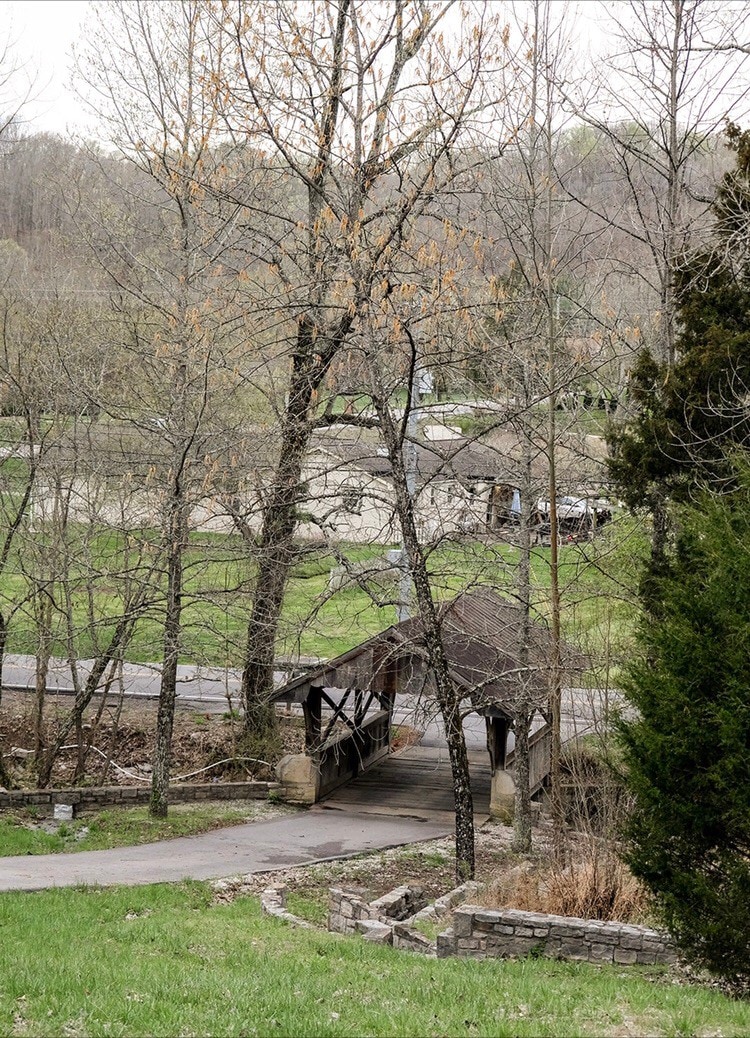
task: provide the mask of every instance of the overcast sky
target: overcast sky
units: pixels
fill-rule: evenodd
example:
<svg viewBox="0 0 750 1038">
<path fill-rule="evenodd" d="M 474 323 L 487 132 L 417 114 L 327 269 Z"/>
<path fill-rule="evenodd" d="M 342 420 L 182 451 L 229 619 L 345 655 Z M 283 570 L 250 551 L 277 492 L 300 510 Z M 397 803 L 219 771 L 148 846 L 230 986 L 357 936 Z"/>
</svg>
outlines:
<svg viewBox="0 0 750 1038">
<path fill-rule="evenodd" d="M 32 132 L 47 131 L 62 134 L 93 129 L 93 119 L 79 102 L 71 85 L 73 47 L 80 39 L 87 10 L 90 6 L 89 0 L 0 0 L 0 41 L 10 39 L 15 63 L 23 65 L 23 75 L 17 78 L 17 93 L 23 93 L 24 76 L 33 81 L 31 98 L 22 111 L 26 128 Z M 598 5 L 589 0 L 584 6 L 571 1 L 571 6 L 576 9 L 579 30 L 584 27 L 584 36 L 595 33 L 595 10 Z M 7 95 L 2 101 L 10 101 Z"/>
<path fill-rule="evenodd" d="M 88 0 L 0 0 L 0 38 L 9 38 L 16 64 L 24 65 L 21 76 L 16 80 L 16 90 L 22 92 L 25 78 L 33 81 L 31 100 L 23 111 L 29 130 L 64 133 L 69 129 L 84 128 L 86 121 L 86 115 L 69 88 L 71 52 L 72 45 L 78 38 L 85 12 L 89 5 Z"/>
<path fill-rule="evenodd" d="M 25 91 L 27 81 L 31 82 L 30 99 L 23 107 L 23 116 L 26 129 L 31 132 L 47 131 L 62 134 L 77 132 L 95 134 L 93 119 L 80 103 L 71 87 L 71 70 L 73 46 L 80 40 L 87 11 L 90 6 L 89 0 L 0 0 L 0 41 L 10 40 L 13 61 L 23 67 L 12 85 L 15 98 L 7 87 L 0 99 L 0 109 L 7 111 L 10 106 L 16 104 Z M 607 34 L 603 29 L 607 11 L 613 0 L 586 0 L 582 4 L 571 0 L 557 0 L 571 12 L 581 53 L 589 48 L 597 51 L 606 46 Z M 726 0 L 726 9 L 747 10 L 747 4 L 736 0 Z M 746 79 L 741 85 L 747 87 Z"/>
</svg>

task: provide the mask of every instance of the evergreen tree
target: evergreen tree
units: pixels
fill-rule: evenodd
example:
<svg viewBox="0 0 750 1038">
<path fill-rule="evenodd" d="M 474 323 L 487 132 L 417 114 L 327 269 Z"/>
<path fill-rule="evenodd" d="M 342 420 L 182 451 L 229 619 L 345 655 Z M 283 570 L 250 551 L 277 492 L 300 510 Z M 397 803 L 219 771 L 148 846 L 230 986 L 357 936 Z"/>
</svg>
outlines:
<svg viewBox="0 0 750 1038">
<path fill-rule="evenodd" d="M 706 494 L 696 506 L 682 508 L 679 517 L 680 535 L 661 572 L 653 578 L 652 610 L 640 628 L 641 659 L 631 665 L 624 689 L 635 709 L 631 720 L 620 722 L 628 782 L 636 803 L 629 822 L 627 859 L 633 872 L 649 886 L 666 925 L 689 958 L 728 979 L 750 981 L 750 652 L 750 468 L 735 467 L 735 489 L 726 495 Z"/>
<path fill-rule="evenodd" d="M 727 462 L 726 449 L 750 443 L 750 412 L 745 404 L 750 390 L 750 168 L 750 133 L 730 125 L 727 131 L 728 145 L 737 153 L 735 167 L 722 178 L 714 205 L 715 231 L 713 247 L 686 260 L 675 273 L 680 329 L 677 360 L 672 367 L 658 363 L 646 349 L 632 371 L 631 390 L 638 416 L 626 428 L 612 431 L 610 472 L 619 492 L 631 507 L 655 507 L 662 499 L 688 500 L 696 486 L 710 482 L 715 486 L 731 486 L 732 468 Z"/>
<path fill-rule="evenodd" d="M 750 980 L 750 653 L 750 431 L 750 134 L 730 125 L 727 137 L 738 158 L 719 186 L 714 207 L 716 231 L 712 248 L 689 259 L 676 276 L 681 327 L 676 362 L 669 368 L 644 352 L 634 370 L 632 386 L 639 413 L 635 422 L 612 438 L 612 475 L 630 506 L 649 506 L 654 514 L 654 550 L 641 587 L 640 658 L 630 668 L 624 688 L 634 709 L 631 719 L 620 724 L 629 784 L 635 803 L 628 830 L 628 861 L 634 873 L 648 885 L 667 926 L 688 956 L 727 979 Z M 671 547 L 666 537 L 668 505 L 678 532 Z"/>
</svg>

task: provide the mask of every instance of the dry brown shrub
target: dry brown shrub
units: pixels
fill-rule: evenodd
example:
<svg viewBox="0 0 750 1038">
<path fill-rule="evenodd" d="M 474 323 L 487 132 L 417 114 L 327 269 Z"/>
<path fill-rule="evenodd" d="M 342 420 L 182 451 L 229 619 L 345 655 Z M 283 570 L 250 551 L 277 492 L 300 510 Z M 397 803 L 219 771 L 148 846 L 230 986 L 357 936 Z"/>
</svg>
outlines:
<svg viewBox="0 0 750 1038">
<path fill-rule="evenodd" d="M 545 911 L 550 913 L 583 918 L 627 922 L 643 922 L 648 914 L 647 898 L 643 889 L 624 864 L 610 850 L 599 853 L 595 853 L 563 869 L 550 871 L 547 887 Z"/>
<path fill-rule="evenodd" d="M 566 811 L 568 856 L 564 867 L 545 856 L 549 851 L 540 832 L 542 853 L 534 860 L 516 864 L 495 877 L 485 889 L 481 902 L 488 907 L 501 907 L 581 918 L 636 923 L 648 922 L 650 916 L 648 895 L 621 860 L 619 835 L 629 808 L 628 797 L 615 768 L 610 765 L 611 748 L 591 737 L 566 744 L 562 765 L 564 778 L 563 791 Z"/>
<path fill-rule="evenodd" d="M 610 850 L 599 847 L 591 849 L 565 868 L 559 868 L 551 864 L 538 864 L 526 863 L 508 870 L 489 883 L 481 895 L 481 903 L 488 907 L 508 908 L 589 919 L 639 923 L 648 920 L 648 901 L 645 892 L 623 863 Z"/>
<path fill-rule="evenodd" d="M 491 908 L 503 908 L 510 907 L 526 911 L 544 911 L 541 907 L 544 881 L 541 872 L 538 867 L 530 863 L 526 863 L 503 872 L 492 879 L 477 896 L 477 900 L 481 905 Z"/>
</svg>

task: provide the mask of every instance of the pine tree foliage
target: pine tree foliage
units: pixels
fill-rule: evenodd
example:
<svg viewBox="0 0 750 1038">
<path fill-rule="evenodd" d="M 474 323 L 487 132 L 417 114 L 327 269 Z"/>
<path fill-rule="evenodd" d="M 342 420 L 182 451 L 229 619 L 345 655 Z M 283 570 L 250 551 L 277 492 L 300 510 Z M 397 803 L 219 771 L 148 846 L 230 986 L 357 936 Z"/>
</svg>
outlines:
<svg viewBox="0 0 750 1038">
<path fill-rule="evenodd" d="M 675 273 L 680 329 L 677 360 L 673 367 L 658 363 L 647 349 L 643 351 L 631 375 L 631 392 L 638 416 L 627 428 L 614 431 L 609 441 L 613 457 L 609 470 L 621 494 L 631 507 L 652 507 L 656 495 L 665 494 L 676 500 L 687 500 L 697 485 L 711 481 L 713 485 L 731 485 L 732 467 L 727 462 L 726 449 L 750 444 L 750 413 L 746 405 L 750 387 L 750 133 L 730 125 L 727 131 L 728 144 L 736 153 L 735 167 L 722 178 L 714 205 L 715 235 L 710 249 L 687 258 Z"/>
<path fill-rule="evenodd" d="M 641 659 L 631 665 L 625 691 L 635 710 L 633 718 L 620 724 L 629 784 L 635 803 L 628 830 L 628 860 L 633 872 L 651 889 L 668 929 L 691 959 L 726 978 L 750 981 L 750 653 L 750 468 L 742 468 L 733 493 L 705 495 L 697 507 L 684 508 L 679 515 L 681 531 L 667 564 L 652 582 L 656 602 L 640 630 Z"/>
<path fill-rule="evenodd" d="M 630 867 L 650 887 L 665 923 L 689 958 L 726 978 L 750 982 L 750 653 L 750 299 L 750 133 L 730 125 L 727 135 L 737 162 L 719 186 L 714 206 L 715 234 L 712 247 L 683 264 L 676 277 L 681 325 L 675 366 L 660 365 L 645 351 L 634 370 L 632 383 L 638 419 L 613 439 L 612 472 L 629 504 L 657 509 L 671 499 L 676 537 L 671 547 L 663 540 L 640 585 L 644 617 L 640 631 L 641 658 L 631 665 L 625 689 L 634 710 L 620 728 L 634 808 L 628 830 Z"/>
</svg>

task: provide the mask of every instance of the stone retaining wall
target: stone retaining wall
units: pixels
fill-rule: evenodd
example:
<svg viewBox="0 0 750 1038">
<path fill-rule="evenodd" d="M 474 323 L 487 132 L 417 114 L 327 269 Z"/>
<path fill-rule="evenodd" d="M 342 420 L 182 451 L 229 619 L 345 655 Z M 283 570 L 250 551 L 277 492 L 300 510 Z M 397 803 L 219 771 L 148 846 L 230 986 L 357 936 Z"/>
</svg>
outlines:
<svg viewBox="0 0 750 1038">
<path fill-rule="evenodd" d="M 359 923 L 372 922 L 385 925 L 411 917 L 425 905 L 425 899 L 422 888 L 404 885 L 397 888 L 375 901 L 368 903 L 358 895 L 338 888 L 331 888 L 329 894 L 329 903 L 328 926 L 329 931 L 348 934 L 369 932 L 373 928 L 360 926 Z"/>
<path fill-rule="evenodd" d="M 433 921 L 447 915 L 454 906 L 464 900 L 468 893 L 476 894 L 478 884 L 468 882 L 438 899 L 431 905 L 425 905 L 425 896 L 422 888 L 402 885 L 369 904 L 360 896 L 335 887 L 330 889 L 328 929 L 335 932 L 350 934 L 359 933 L 367 940 L 374 943 L 392 945 L 396 948 L 434 957 L 436 953 L 435 943 L 426 936 L 413 924 L 421 920 Z"/>
<path fill-rule="evenodd" d="M 361 897 L 337 888 L 331 888 L 329 894 L 328 931 L 350 935 L 358 932 L 358 921 L 371 921 L 382 922 L 377 913 L 372 911 L 369 904 Z"/>
<path fill-rule="evenodd" d="M 491 910 L 475 906 L 465 905 L 454 910 L 452 928 L 439 935 L 437 941 L 437 957 L 457 956 L 475 958 L 522 956 L 532 953 L 565 959 L 601 963 L 636 964 L 669 964 L 675 961 L 675 951 L 664 934 L 643 926 L 541 914 L 509 909 Z"/>
<path fill-rule="evenodd" d="M 51 789 L 0 791 L 0 811 L 33 806 L 42 813 L 52 815 L 55 804 L 70 804 L 76 809 L 96 809 L 108 806 L 132 806 L 148 804 L 151 794 L 151 787 L 80 787 Z M 270 791 L 278 789 L 277 783 L 251 781 L 247 782 L 234 782 L 172 785 L 169 791 L 169 804 L 214 800 L 244 800 L 265 799 Z"/>
<path fill-rule="evenodd" d="M 414 915 L 410 922 L 425 921 L 435 922 L 444 918 L 458 905 L 466 901 L 477 894 L 483 885 L 474 881 L 468 881 L 436 899 L 433 903 L 429 904 Z"/>
<path fill-rule="evenodd" d="M 426 899 L 423 889 L 417 886 L 401 885 L 371 903 L 369 907 L 379 916 L 394 921 L 402 921 L 413 916 L 426 906 Z"/>
<path fill-rule="evenodd" d="M 435 942 L 422 933 L 415 927 L 403 922 L 397 922 L 392 925 L 392 944 L 394 948 L 434 957 L 436 953 Z"/>
<path fill-rule="evenodd" d="M 422 888 L 403 885 L 370 904 L 354 893 L 337 888 L 330 889 L 328 930 L 346 934 L 360 933 L 366 940 L 380 944 L 392 944 L 395 948 L 443 958 L 454 956 L 482 959 L 537 954 L 561 959 L 616 964 L 672 964 L 676 959 L 675 949 L 664 934 L 644 926 L 541 914 L 510 909 L 492 910 L 460 903 L 468 896 L 476 895 L 477 884 L 467 882 L 425 908 Z M 432 941 L 414 925 L 421 920 L 438 921 L 453 910 L 453 925 Z"/>
<path fill-rule="evenodd" d="M 314 929 L 312 924 L 294 915 L 287 910 L 287 904 L 286 900 L 287 890 L 286 884 L 281 883 L 267 887 L 261 892 L 260 899 L 262 911 L 266 914 L 282 919 L 297 927 L 308 929 Z"/>
</svg>

